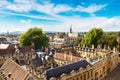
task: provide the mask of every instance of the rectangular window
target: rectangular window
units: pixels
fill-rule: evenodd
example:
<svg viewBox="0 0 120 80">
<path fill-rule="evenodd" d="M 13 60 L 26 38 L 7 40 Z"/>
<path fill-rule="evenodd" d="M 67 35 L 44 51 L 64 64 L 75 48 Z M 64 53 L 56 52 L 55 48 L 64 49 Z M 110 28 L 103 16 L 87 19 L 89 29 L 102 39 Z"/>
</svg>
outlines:
<svg viewBox="0 0 120 80">
<path fill-rule="evenodd" d="M 82 74 L 81 76 L 81 80 L 82 80 Z"/>
<path fill-rule="evenodd" d="M 89 71 L 88 73 L 88 80 L 89 78 Z"/>
<path fill-rule="evenodd" d="M 77 77 L 76 80 L 79 80 L 79 77 Z"/>
<path fill-rule="evenodd" d="M 91 70 L 91 78 L 93 76 L 93 72 Z"/>
<path fill-rule="evenodd" d="M 86 74 L 84 74 L 84 80 L 86 80 Z"/>
</svg>

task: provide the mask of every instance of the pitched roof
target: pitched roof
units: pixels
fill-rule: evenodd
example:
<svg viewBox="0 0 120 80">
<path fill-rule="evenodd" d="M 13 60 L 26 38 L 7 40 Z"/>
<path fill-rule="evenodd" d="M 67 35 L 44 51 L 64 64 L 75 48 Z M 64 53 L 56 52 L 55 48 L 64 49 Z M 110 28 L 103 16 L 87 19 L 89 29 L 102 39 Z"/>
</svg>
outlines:
<svg viewBox="0 0 120 80">
<path fill-rule="evenodd" d="M 22 52 L 31 52 L 33 48 L 34 51 L 34 47 L 32 46 L 26 46 L 24 47 L 19 47 L 19 50 Z"/>
<path fill-rule="evenodd" d="M 10 48 L 6 49 L 0 49 L 0 56 L 6 55 L 9 54 L 14 54 L 16 49 L 14 48 Z M 19 47 L 19 50 L 24 53 L 29 52 L 31 52 L 33 48 L 34 51 L 34 47 L 30 46 L 25 46 L 27 47 Z"/>
<path fill-rule="evenodd" d="M 11 54 L 15 53 L 15 48 L 11 48 L 7 49 L 0 49 L 0 56 L 7 55 L 7 54 Z"/>
<path fill-rule="evenodd" d="M 60 77 L 60 75 L 64 74 L 62 73 L 68 74 L 73 70 L 77 70 L 75 71 L 80 70 L 78 69 L 82 67 L 85 68 L 88 66 L 86 65 L 90 65 L 86 60 L 82 60 L 77 62 L 76 62 L 62 66 L 51 69 L 47 70 L 46 73 L 46 79 L 48 80 L 52 77 L 56 77 L 56 78 Z"/>
<path fill-rule="evenodd" d="M 5 76 L 8 76 L 9 73 L 11 73 L 11 77 L 10 78 L 14 80 L 26 80 L 24 79 L 28 76 L 29 72 L 19 65 L 12 60 L 11 59 L 7 59 L 3 65 L 2 65 L 1 69 L 4 75 L 5 73 Z"/>
<path fill-rule="evenodd" d="M 0 42 L 3 42 L 8 40 L 4 37 L 0 37 Z"/>
<path fill-rule="evenodd" d="M 33 64 L 35 68 L 43 65 L 43 63 L 41 57 L 38 57 L 38 55 L 36 55 L 35 59 L 31 60 L 33 61 Z"/>
</svg>

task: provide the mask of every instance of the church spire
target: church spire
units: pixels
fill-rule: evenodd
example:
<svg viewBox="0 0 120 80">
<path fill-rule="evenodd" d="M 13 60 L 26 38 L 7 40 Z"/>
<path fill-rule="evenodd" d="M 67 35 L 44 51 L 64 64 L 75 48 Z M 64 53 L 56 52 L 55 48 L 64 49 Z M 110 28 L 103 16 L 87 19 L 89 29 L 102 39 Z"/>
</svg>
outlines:
<svg viewBox="0 0 120 80">
<path fill-rule="evenodd" d="M 70 33 L 72 33 L 72 25 L 70 23 Z"/>
</svg>

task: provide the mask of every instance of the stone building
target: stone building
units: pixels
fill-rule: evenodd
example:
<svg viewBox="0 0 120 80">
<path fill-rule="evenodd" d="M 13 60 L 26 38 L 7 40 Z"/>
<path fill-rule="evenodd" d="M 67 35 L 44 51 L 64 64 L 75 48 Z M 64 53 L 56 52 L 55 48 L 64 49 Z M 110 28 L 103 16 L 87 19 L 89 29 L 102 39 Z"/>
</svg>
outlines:
<svg viewBox="0 0 120 80">
<path fill-rule="evenodd" d="M 53 56 L 54 52 L 55 51 L 51 50 L 47 53 L 43 52 L 46 53 L 41 55 L 37 54 L 37 52 L 33 49 L 35 48 L 31 46 L 23 47 L 17 47 L 17 46 L 14 48 L 4 49 L 0 49 L 0 66 L 2 66 L 5 62 L 6 61 L 9 59 L 11 59 L 15 61 L 19 66 L 26 68 L 27 71 L 31 73 L 38 78 L 37 79 L 37 80 L 42 78 L 41 74 L 45 71 L 44 70 L 48 69 L 49 68 L 54 67 L 53 63 L 54 64 Z"/>
<path fill-rule="evenodd" d="M 118 55 L 117 51 L 113 51 L 101 49 L 81 48 L 77 49 L 79 48 L 75 48 L 82 52 L 79 53 L 84 54 L 86 54 L 85 58 L 87 59 L 85 60 L 81 59 L 81 60 L 76 62 L 72 62 L 62 66 L 47 70 L 45 74 L 47 80 L 100 80 L 104 79 L 104 78 L 107 74 L 115 69 L 118 64 Z"/>
<path fill-rule="evenodd" d="M 49 49 L 47 53 L 38 51 L 36 52 L 33 47 L 18 47 L 10 49 L 0 49 L 0 62 L 1 66 L 5 66 L 3 65 L 7 63 L 5 61 L 9 60 L 11 62 L 9 59 L 9 58 L 15 61 L 15 63 L 16 61 L 15 66 L 17 62 L 21 68 L 21 66 L 26 68 L 27 72 L 32 74 L 33 78 L 35 75 L 37 78 L 37 80 L 75 80 L 102 80 L 107 74 L 115 69 L 118 63 L 118 53 L 115 49 L 112 51 L 113 50 L 101 49 L 102 48 L 98 49 L 91 48 L 76 46 L 65 46 L 61 48 L 61 53 L 54 53 L 54 51 Z M 76 56 L 76 51 L 79 56 Z M 1 70 L 3 70 L 3 67 L 1 67 Z M 6 75 L 9 73 L 5 73 Z M 24 80 L 26 80 L 25 78 Z M 13 61 L 12 62 L 14 63 Z M 57 66 L 59 67 L 56 67 Z"/>
</svg>

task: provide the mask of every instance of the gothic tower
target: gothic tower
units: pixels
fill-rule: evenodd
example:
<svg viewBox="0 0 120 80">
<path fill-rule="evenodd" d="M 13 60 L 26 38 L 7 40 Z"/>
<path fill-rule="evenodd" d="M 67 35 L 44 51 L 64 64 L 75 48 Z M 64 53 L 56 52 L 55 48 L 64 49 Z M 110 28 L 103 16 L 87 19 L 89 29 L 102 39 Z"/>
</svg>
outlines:
<svg viewBox="0 0 120 80">
<path fill-rule="evenodd" d="M 70 25 L 70 33 L 72 33 L 72 25 Z"/>
</svg>

